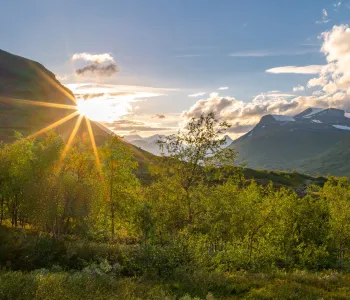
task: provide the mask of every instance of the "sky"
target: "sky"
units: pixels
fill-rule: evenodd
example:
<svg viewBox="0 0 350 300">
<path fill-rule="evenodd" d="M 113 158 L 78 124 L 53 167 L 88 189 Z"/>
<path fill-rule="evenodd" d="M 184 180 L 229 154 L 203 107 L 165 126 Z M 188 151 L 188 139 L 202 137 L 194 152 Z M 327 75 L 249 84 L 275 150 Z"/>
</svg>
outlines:
<svg viewBox="0 0 350 300">
<path fill-rule="evenodd" d="M 339 1 L 323 0 L 282 1 L 274 0 L 249 0 L 245 1 L 227 0 L 214 1 L 204 0 L 156 0 L 102 1 L 52 0 L 12 0 L 1 4 L 0 15 L 0 49 L 40 62 L 55 74 L 62 83 L 72 89 L 87 115 L 92 119 L 103 122 L 110 128 L 121 134 L 138 134 L 145 137 L 154 134 L 169 134 L 184 126 L 192 118 L 212 110 L 221 118 L 233 124 L 229 133 L 234 139 L 250 130 L 263 115 L 271 113 L 293 115 L 310 106 L 350 109 L 350 7 L 350 0 Z"/>
</svg>

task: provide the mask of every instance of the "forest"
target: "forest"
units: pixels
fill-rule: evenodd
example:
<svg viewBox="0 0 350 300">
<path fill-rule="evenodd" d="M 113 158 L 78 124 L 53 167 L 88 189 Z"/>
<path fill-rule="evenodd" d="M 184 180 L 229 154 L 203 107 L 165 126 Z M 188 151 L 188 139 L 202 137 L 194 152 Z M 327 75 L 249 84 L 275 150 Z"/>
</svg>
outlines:
<svg viewBox="0 0 350 300">
<path fill-rule="evenodd" d="M 218 121 L 212 112 L 191 121 L 187 128 L 158 142 L 165 156 L 155 157 L 148 163 L 149 181 L 138 175 L 138 165 L 128 145 L 118 136 L 112 136 L 98 148 L 98 161 L 89 142 L 78 138 L 67 152 L 63 138 L 53 132 L 38 140 L 23 138 L 18 133 L 16 143 L 0 145 L 0 299 L 350 299 L 350 186 L 348 178 L 329 177 L 323 186 L 309 185 L 304 196 L 287 187 L 277 187 L 272 183 L 265 185 L 244 178 L 243 167 L 235 164 L 236 151 L 221 147 L 225 141 L 221 138 L 230 125 Z"/>
</svg>

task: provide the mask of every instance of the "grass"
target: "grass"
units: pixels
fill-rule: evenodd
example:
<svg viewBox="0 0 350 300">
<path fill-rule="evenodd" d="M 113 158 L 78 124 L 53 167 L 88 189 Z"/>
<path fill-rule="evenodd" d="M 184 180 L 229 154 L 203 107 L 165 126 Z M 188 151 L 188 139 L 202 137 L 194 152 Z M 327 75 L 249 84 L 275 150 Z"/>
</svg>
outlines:
<svg viewBox="0 0 350 300">
<path fill-rule="evenodd" d="M 0 300 L 23 299 L 168 299 L 206 299 L 210 300 L 217 299 L 350 299 L 350 274 L 330 270 L 316 273 L 296 270 L 289 272 L 275 270 L 258 273 L 246 271 L 225 272 L 194 266 L 184 260 L 178 260 L 177 253 L 171 253 L 172 248 L 155 248 L 147 250 L 136 246 L 100 243 L 68 239 L 56 241 L 46 235 L 30 230 L 7 228 L 0 225 Z"/>
<path fill-rule="evenodd" d="M 259 274 L 240 272 L 229 274 L 206 273 L 196 272 L 190 275 L 182 274 L 183 280 L 173 281 L 152 280 L 145 278 L 121 278 L 112 274 L 95 275 L 85 271 L 63 272 L 55 272 L 43 269 L 27 273 L 21 272 L 0 272 L 0 299 L 43 299 L 47 300 L 54 299 L 162 299 L 274 299 L 350 299 L 350 276 L 334 272 L 326 272 L 317 274 L 297 271 L 293 273 Z"/>
</svg>

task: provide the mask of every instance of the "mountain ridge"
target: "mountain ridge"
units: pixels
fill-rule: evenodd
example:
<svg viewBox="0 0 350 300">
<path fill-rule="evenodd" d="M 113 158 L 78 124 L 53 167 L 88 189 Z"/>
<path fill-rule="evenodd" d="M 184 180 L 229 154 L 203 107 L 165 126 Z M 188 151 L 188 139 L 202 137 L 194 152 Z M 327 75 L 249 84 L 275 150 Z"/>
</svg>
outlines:
<svg viewBox="0 0 350 300">
<path fill-rule="evenodd" d="M 292 171 L 290 170 L 295 170 L 313 175 L 319 174 L 324 175 L 332 174 L 333 175 L 344 176 L 350 174 L 350 167 L 344 166 L 346 157 L 340 156 L 336 154 L 337 152 L 346 153 L 346 146 L 350 141 L 350 115 L 345 111 L 340 109 L 332 108 L 321 109 L 317 108 L 309 108 L 294 116 L 286 116 L 267 115 L 263 116 L 258 124 L 250 131 L 233 142 L 230 146 L 238 151 L 238 161 L 245 162 L 248 167 L 260 169 Z M 319 166 L 316 166 L 317 162 L 316 157 L 318 157 Z"/>
</svg>

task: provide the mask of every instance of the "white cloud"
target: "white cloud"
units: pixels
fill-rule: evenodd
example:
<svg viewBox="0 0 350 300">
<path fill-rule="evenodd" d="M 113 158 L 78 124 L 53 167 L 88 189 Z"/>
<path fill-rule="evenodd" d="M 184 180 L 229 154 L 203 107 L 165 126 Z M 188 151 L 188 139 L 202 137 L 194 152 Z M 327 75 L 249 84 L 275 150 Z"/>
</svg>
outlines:
<svg viewBox="0 0 350 300">
<path fill-rule="evenodd" d="M 316 24 L 324 24 L 329 22 L 330 20 L 328 18 L 328 13 L 326 9 L 323 9 L 322 12 L 322 19 L 320 21 L 316 21 Z"/>
<path fill-rule="evenodd" d="M 324 94 L 324 92 L 319 90 L 315 91 L 312 93 L 313 96 L 318 97 Z"/>
<path fill-rule="evenodd" d="M 322 65 L 311 65 L 307 66 L 285 66 L 277 67 L 266 70 L 267 73 L 280 74 L 285 73 L 304 74 L 315 74 L 320 73 L 323 67 Z"/>
<path fill-rule="evenodd" d="M 328 93 L 347 90 L 350 86 L 350 28 L 346 25 L 341 25 L 339 26 L 335 26 L 330 30 L 322 33 L 323 42 L 321 51 L 325 54 L 328 64 L 322 68 L 319 77 L 311 79 L 308 83 L 308 87 L 320 86 L 324 87 L 324 91 Z"/>
<path fill-rule="evenodd" d="M 334 82 L 331 82 L 327 84 L 323 87 L 323 91 L 327 94 L 332 94 L 336 92 L 337 92 L 338 89 L 337 86 Z"/>
<path fill-rule="evenodd" d="M 188 97 L 198 97 L 203 96 L 207 94 L 206 92 L 200 92 L 196 93 L 188 95 Z"/>
<path fill-rule="evenodd" d="M 297 85 L 299 86 L 293 87 L 293 92 L 298 92 L 306 90 L 305 89 L 305 87 L 301 85 Z"/>
<path fill-rule="evenodd" d="M 218 90 L 226 90 L 230 87 L 219 87 Z"/>
<path fill-rule="evenodd" d="M 339 92 L 333 95 L 323 95 L 320 91 L 316 96 L 298 97 L 288 100 L 288 97 L 276 97 L 269 94 L 261 94 L 256 96 L 252 101 L 247 103 L 236 99 L 232 97 L 221 97 L 216 94 L 212 95 L 207 99 L 198 100 L 192 107 L 182 113 L 183 123 L 184 127 L 192 117 L 198 117 L 203 113 L 207 113 L 211 111 L 215 112 L 217 117 L 222 120 L 228 121 L 232 126 L 230 131 L 237 134 L 242 134 L 247 132 L 258 123 L 262 116 L 269 114 L 277 114 L 293 116 L 310 107 L 315 107 L 326 108 L 331 107 L 350 110 L 350 94 Z"/>
<path fill-rule="evenodd" d="M 110 53 L 92 54 L 85 52 L 81 53 L 75 53 L 72 57 L 71 59 L 74 61 L 77 60 L 83 60 L 96 63 L 110 62 L 114 62 L 114 58 L 113 57 Z"/>
<path fill-rule="evenodd" d="M 322 86 L 326 84 L 327 83 L 327 79 L 324 77 L 320 76 L 319 78 L 314 78 L 308 81 L 307 86 L 309 88 L 315 87 L 318 86 Z"/>
</svg>

